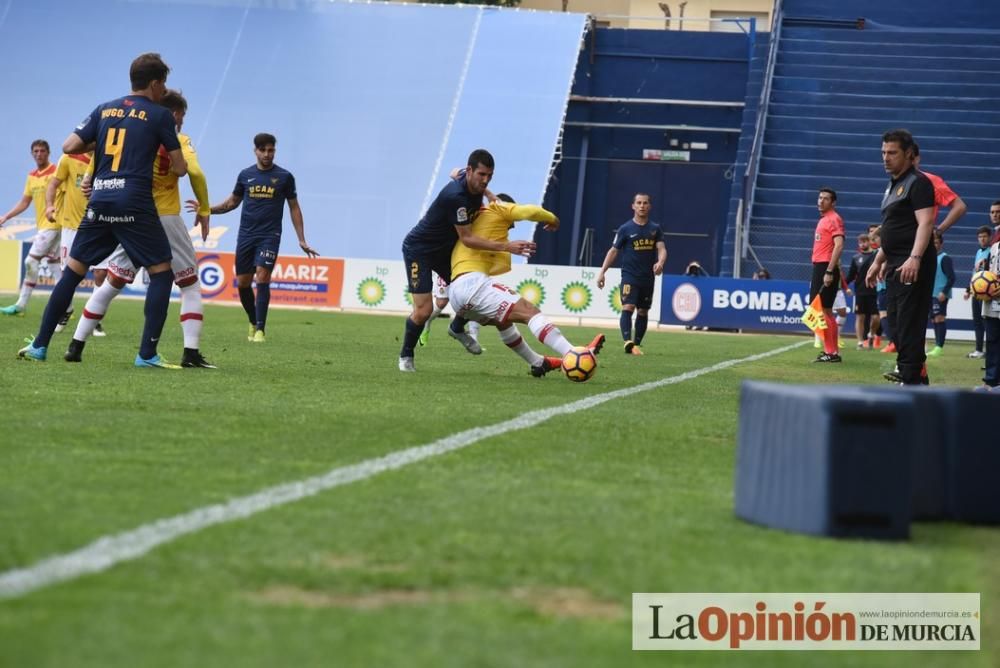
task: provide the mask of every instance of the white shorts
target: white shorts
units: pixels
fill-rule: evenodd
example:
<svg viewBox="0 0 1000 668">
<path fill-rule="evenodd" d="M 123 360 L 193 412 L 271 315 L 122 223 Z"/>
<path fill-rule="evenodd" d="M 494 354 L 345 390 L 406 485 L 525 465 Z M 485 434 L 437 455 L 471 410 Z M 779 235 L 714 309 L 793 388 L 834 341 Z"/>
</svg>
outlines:
<svg viewBox="0 0 1000 668">
<path fill-rule="evenodd" d="M 54 262 L 60 258 L 60 247 L 61 229 L 43 229 L 37 231 L 32 240 L 32 244 L 29 250 L 29 256 L 37 258 L 47 257 Z"/>
<path fill-rule="evenodd" d="M 846 309 L 847 307 L 846 298 L 843 290 L 838 290 L 833 304 L 832 306 L 832 310 L 836 311 L 840 309 Z"/>
<path fill-rule="evenodd" d="M 60 263 L 62 268 L 65 269 L 67 260 L 69 256 L 69 252 L 72 247 L 73 242 L 78 230 L 64 227 L 61 231 Z"/>
<path fill-rule="evenodd" d="M 448 294 L 453 308 L 457 314 L 467 319 L 485 323 L 491 321 L 502 323 L 506 321 L 520 297 L 516 291 L 496 281 L 491 277 L 479 272 L 470 272 L 460 276 L 452 282 L 448 288 Z"/>
<path fill-rule="evenodd" d="M 171 268 L 174 274 L 174 281 L 177 282 L 197 276 L 197 262 L 192 241 L 184 220 L 178 215 L 166 215 L 159 217 L 171 247 Z M 105 262 L 110 273 L 129 283 L 134 280 L 136 273 L 136 268 L 122 247 L 118 246 Z"/>
<path fill-rule="evenodd" d="M 432 272 L 433 286 L 432 294 L 435 299 L 448 299 L 448 284 L 443 281 L 436 273 Z"/>
</svg>

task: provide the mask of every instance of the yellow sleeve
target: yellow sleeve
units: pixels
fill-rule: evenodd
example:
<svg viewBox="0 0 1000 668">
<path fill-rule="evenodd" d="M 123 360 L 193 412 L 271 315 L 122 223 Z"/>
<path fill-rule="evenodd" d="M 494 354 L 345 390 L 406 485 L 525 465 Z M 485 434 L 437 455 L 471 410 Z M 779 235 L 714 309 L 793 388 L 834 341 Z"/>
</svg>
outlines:
<svg viewBox="0 0 1000 668">
<path fill-rule="evenodd" d="M 537 205 L 515 204 L 511 209 L 512 221 L 525 220 L 530 220 L 535 222 L 548 223 L 554 223 L 557 217 L 552 213 Z"/>
<path fill-rule="evenodd" d="M 60 159 L 57 165 L 57 169 L 55 173 L 55 178 L 64 183 L 70 178 L 69 167 L 69 158 L 65 155 L 60 158 Z"/>
<path fill-rule="evenodd" d="M 199 204 L 198 214 L 203 215 L 209 215 L 211 211 L 207 187 L 207 180 L 197 160 L 196 154 L 189 138 L 185 141 L 181 145 L 183 155 L 187 163 L 188 169 L 188 175 L 192 189 Z"/>
<path fill-rule="evenodd" d="M 23 195 L 25 196 L 32 197 L 31 178 L 30 172 L 25 182 L 24 190 L 23 191 Z"/>
</svg>

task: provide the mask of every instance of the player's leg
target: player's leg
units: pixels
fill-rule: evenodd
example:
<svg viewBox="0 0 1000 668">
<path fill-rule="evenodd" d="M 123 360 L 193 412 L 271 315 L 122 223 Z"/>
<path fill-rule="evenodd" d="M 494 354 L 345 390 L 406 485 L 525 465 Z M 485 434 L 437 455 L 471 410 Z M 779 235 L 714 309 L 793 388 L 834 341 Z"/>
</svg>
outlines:
<svg viewBox="0 0 1000 668">
<path fill-rule="evenodd" d="M 25 359 L 46 360 L 47 349 L 56 325 L 72 301 L 76 288 L 83 279 L 90 264 L 110 253 L 117 244 L 111 226 L 92 226 L 83 228 L 79 231 L 67 262 L 67 270 L 63 272 L 61 279 L 54 287 L 44 312 L 38 333 L 31 343 L 19 351 L 19 356 Z"/>
<path fill-rule="evenodd" d="M 648 313 L 652 303 L 655 286 L 651 284 L 649 285 L 632 285 L 632 291 L 635 295 L 635 305 L 636 311 L 635 324 L 635 328 L 633 336 L 634 345 L 631 350 L 631 354 L 639 356 L 644 355 L 640 347 L 646 333 L 648 326 Z"/>
<path fill-rule="evenodd" d="M 425 346 L 429 338 L 430 330 L 433 322 L 442 312 L 449 302 L 448 295 L 448 286 L 440 276 L 434 275 L 433 311 L 428 319 L 424 324 L 424 327 L 418 341 L 421 346 Z"/>
<path fill-rule="evenodd" d="M 411 312 L 405 320 L 403 340 L 398 359 L 399 371 L 410 372 L 414 371 L 414 352 L 425 324 L 430 317 L 433 310 L 432 286 L 433 286 L 430 263 L 424 255 L 411 252 L 405 245 L 402 250 L 408 278 L 408 289 L 410 293 L 412 304 Z"/>
<path fill-rule="evenodd" d="M 154 213 L 149 216 L 144 216 L 127 225 L 120 225 L 115 228 L 115 234 L 134 265 L 146 268 L 149 278 L 144 308 L 145 321 L 138 354 L 135 360 L 135 366 L 142 367 L 181 368 L 163 361 L 157 351 L 158 345 L 168 313 L 170 295 L 173 283 L 173 273 L 170 266 L 172 256 L 169 243 L 158 216 Z"/>
<path fill-rule="evenodd" d="M 866 332 L 866 328 L 868 324 L 868 316 L 862 313 L 862 306 L 860 300 L 856 295 L 854 308 L 855 318 L 855 331 L 858 349 L 865 349 L 867 339 Z"/>
<path fill-rule="evenodd" d="M 947 309 L 947 300 L 941 303 L 936 296 L 932 298 L 931 309 L 932 323 L 935 339 L 935 346 L 925 354 L 931 357 L 937 357 L 943 354 L 943 348 L 945 343 L 947 331 L 946 315 Z"/>
<path fill-rule="evenodd" d="M 204 312 L 196 256 L 189 232 L 183 219 L 178 215 L 167 215 L 160 218 L 171 248 L 172 259 L 171 264 L 175 283 L 180 291 L 180 321 L 184 340 L 181 366 L 188 368 L 217 368 L 205 359 L 200 352 L 200 338 L 202 330 Z"/>
<path fill-rule="evenodd" d="M 252 285 L 255 268 L 254 264 L 256 248 L 252 241 L 238 236 L 235 254 L 235 270 L 237 289 L 241 304 L 248 318 L 249 325 L 248 334 L 248 341 L 252 341 L 256 330 L 256 299 Z"/>
<path fill-rule="evenodd" d="M 0 314 L 6 315 L 23 316 L 39 277 L 41 259 L 49 255 L 53 241 L 58 245 L 59 237 L 59 230 L 38 230 L 34 236 L 27 255 L 24 260 L 24 276 L 22 281 L 18 301 L 14 304 L 0 309 Z"/>
<path fill-rule="evenodd" d="M 106 260 L 109 278 L 94 290 L 84 307 L 83 312 L 64 357 L 67 362 L 82 362 L 82 353 L 87 340 L 93 334 L 108 311 L 112 302 L 126 286 L 134 281 L 136 269 L 122 246 L 118 246 Z"/>
<path fill-rule="evenodd" d="M 633 338 L 632 321 L 636 306 L 636 300 L 637 296 L 634 285 L 623 281 L 620 286 L 620 297 L 622 304 L 622 311 L 620 314 L 620 330 L 624 344 L 625 353 L 630 355 L 635 344 Z"/>
<path fill-rule="evenodd" d="M 974 298 L 971 305 L 974 326 L 975 338 L 975 347 L 974 351 L 970 352 L 967 356 L 974 359 L 983 357 L 983 348 L 985 333 L 985 325 L 982 313 L 983 301 Z"/>
<path fill-rule="evenodd" d="M 256 319 L 255 326 L 254 342 L 261 343 L 265 341 L 265 331 L 271 293 L 270 288 L 271 276 L 274 263 L 273 258 L 269 266 L 258 265 L 255 270 L 254 278 L 257 287 L 257 291 L 255 305 L 255 315 Z"/>
</svg>

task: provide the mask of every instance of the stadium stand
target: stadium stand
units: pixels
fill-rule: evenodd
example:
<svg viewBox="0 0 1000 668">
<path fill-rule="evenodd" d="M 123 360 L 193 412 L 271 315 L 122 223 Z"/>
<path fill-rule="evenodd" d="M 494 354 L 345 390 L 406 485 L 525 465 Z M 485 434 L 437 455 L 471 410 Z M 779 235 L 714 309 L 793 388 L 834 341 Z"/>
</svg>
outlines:
<svg viewBox="0 0 1000 668">
<path fill-rule="evenodd" d="M 733 273 L 738 195 L 750 206 L 748 240 L 753 252 L 742 258 L 741 276 L 749 277 L 756 268 L 755 254 L 775 278 L 809 280 L 807 259 L 816 217 L 815 191 L 826 184 L 839 193 L 838 209 L 846 222 L 848 239 L 879 219 L 879 207 L 886 180 L 879 154 L 881 132 L 896 127 L 910 128 L 921 145 L 922 167 L 943 177 L 968 205 L 970 213 L 954 227 L 948 238 L 949 253 L 971 257 L 975 249 L 975 227 L 986 222 L 983 215 L 997 195 L 1000 169 L 990 157 L 1000 146 L 996 128 L 1000 125 L 1000 49 L 997 30 L 1000 7 L 963 0 L 943 6 L 921 0 L 907 4 L 905 12 L 875 3 L 843 2 L 831 5 L 808 0 L 786 0 L 781 6 L 779 28 L 771 33 L 776 40 L 763 85 L 769 91 L 759 127 L 759 155 L 749 155 L 750 182 L 734 186 L 722 262 L 723 272 Z"/>
</svg>

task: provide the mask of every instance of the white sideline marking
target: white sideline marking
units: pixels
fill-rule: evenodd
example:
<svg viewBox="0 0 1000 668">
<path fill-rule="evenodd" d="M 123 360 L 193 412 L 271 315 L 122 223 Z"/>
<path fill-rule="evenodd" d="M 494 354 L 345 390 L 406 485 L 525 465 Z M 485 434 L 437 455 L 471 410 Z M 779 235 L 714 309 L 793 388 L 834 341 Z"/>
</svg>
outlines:
<svg viewBox="0 0 1000 668">
<path fill-rule="evenodd" d="M 484 439 L 535 426 L 557 416 L 571 414 L 620 398 L 692 379 L 743 363 L 757 361 L 795 349 L 812 341 L 803 341 L 766 352 L 721 362 L 711 366 L 627 388 L 592 396 L 559 406 L 532 411 L 490 426 L 473 428 L 422 446 L 416 446 L 352 465 L 334 469 L 323 475 L 272 487 L 253 494 L 150 523 L 126 532 L 102 537 L 82 548 L 65 554 L 47 558 L 29 567 L 0 573 L 0 599 L 17 597 L 48 586 L 87 574 L 101 572 L 119 563 L 139 558 L 158 546 L 213 525 L 242 519 L 267 510 L 310 497 L 329 489 L 372 477 L 383 472 L 399 469 L 426 459 L 464 448 Z"/>
</svg>

